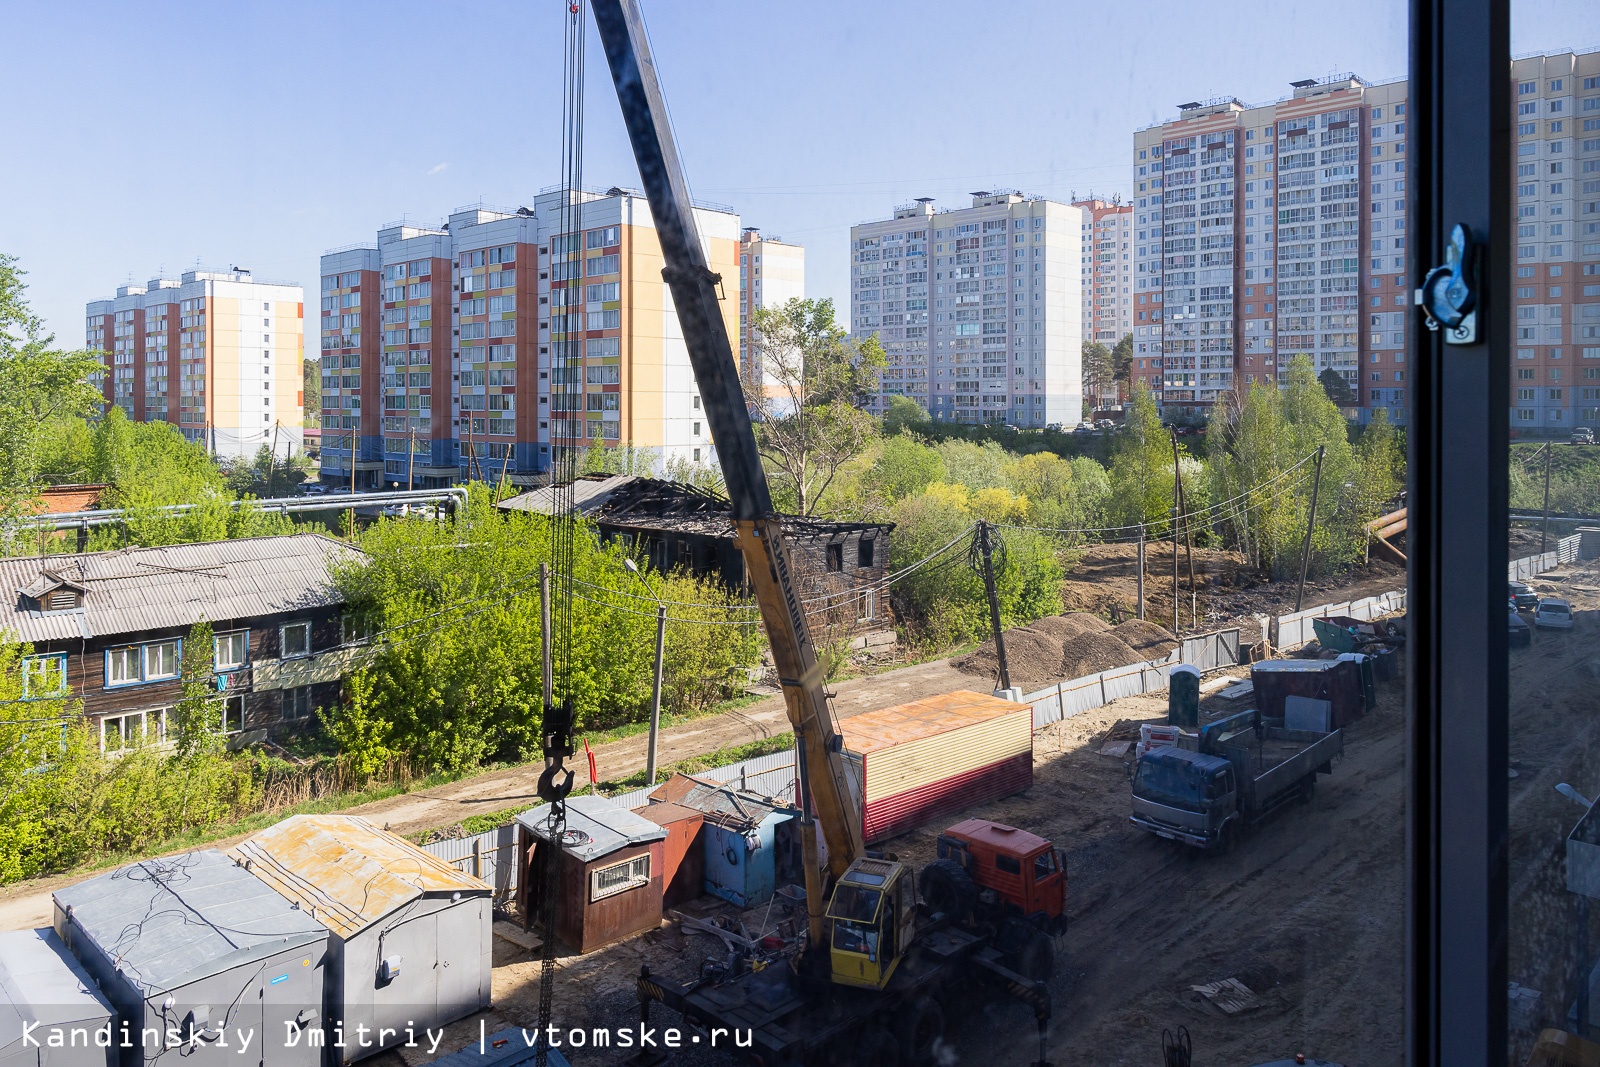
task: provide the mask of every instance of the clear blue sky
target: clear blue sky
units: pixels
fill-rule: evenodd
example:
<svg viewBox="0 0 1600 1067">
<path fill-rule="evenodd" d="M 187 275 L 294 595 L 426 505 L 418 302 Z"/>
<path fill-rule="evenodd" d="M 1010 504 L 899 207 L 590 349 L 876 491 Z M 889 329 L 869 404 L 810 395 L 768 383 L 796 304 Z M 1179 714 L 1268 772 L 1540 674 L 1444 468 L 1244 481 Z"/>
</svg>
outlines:
<svg viewBox="0 0 1600 1067">
<path fill-rule="evenodd" d="M 314 298 L 322 250 L 372 238 L 379 225 L 401 218 L 432 224 L 461 204 L 518 205 L 558 180 L 562 0 L 453 4 L 358 0 L 256 4 L 0 3 L 5 160 L 0 165 L 0 250 L 21 257 L 34 305 L 65 344 L 82 344 L 82 304 L 164 271 L 249 266 L 260 279 L 299 281 Z M 919 195 L 959 206 L 969 191 L 1003 186 L 1064 199 L 1074 192 L 1129 193 L 1131 131 L 1174 114 L 1177 102 L 1228 94 L 1256 103 L 1286 95 L 1291 80 L 1351 70 L 1375 81 L 1405 74 L 1405 7 L 1396 0 L 1349 0 L 1341 21 L 1302 5 L 1259 0 L 1080 4 L 1035 0 L 986 5 L 939 0 L 644 0 L 694 195 L 735 206 L 745 223 L 807 246 L 809 295 L 845 299 L 847 228 Z M 607 72 L 591 27 L 586 185 L 638 184 Z M 1514 51 L 1585 47 L 1595 35 L 1593 0 L 1518 0 Z"/>
</svg>

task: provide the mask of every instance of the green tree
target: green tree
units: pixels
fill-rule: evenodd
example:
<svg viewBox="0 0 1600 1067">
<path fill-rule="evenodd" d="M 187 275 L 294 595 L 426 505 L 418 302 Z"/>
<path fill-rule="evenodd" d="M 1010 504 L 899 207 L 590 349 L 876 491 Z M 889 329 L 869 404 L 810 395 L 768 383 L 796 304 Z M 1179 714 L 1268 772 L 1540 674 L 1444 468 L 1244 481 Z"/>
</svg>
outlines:
<svg viewBox="0 0 1600 1067">
<path fill-rule="evenodd" d="M 1112 388 L 1114 380 L 1113 352 L 1105 345 L 1096 341 L 1084 340 L 1081 349 L 1081 373 L 1083 394 L 1086 402 L 1093 408 L 1098 407 L 1100 399 Z"/>
<path fill-rule="evenodd" d="M 889 395 L 883 419 L 883 433 L 888 436 L 909 432 L 922 432 L 930 425 L 931 418 L 926 408 L 913 398 L 902 395 Z"/>
<path fill-rule="evenodd" d="M 1342 409 L 1355 408 L 1358 404 L 1358 398 L 1349 383 L 1335 368 L 1328 367 L 1318 376 L 1318 380 L 1329 398 L 1335 405 Z"/>
<path fill-rule="evenodd" d="M 24 272 L 16 267 L 16 258 L 0 253 L 0 523 L 14 517 L 33 493 L 34 486 L 46 464 L 42 446 L 50 437 L 48 427 L 54 420 L 96 412 L 104 398 L 97 383 L 104 372 L 100 356 L 85 350 L 66 351 L 54 347 L 55 340 L 25 300 Z"/>
<path fill-rule="evenodd" d="M 1111 360 L 1114 381 L 1121 383 L 1125 386 L 1130 382 L 1134 348 L 1133 335 L 1129 333 L 1124 335 L 1116 344 L 1111 351 Z"/>
<path fill-rule="evenodd" d="M 320 426 L 321 410 L 321 368 L 318 360 L 307 358 L 303 360 L 303 427 L 309 429 Z"/>
<path fill-rule="evenodd" d="M 832 299 L 815 300 L 794 298 L 775 308 L 757 309 L 752 323 L 756 352 L 744 390 L 756 421 L 756 438 L 763 458 L 774 469 L 797 514 L 811 516 L 844 464 L 862 453 L 878 433 L 878 422 L 865 410 L 877 390 L 886 355 L 875 335 L 853 344 L 836 321 Z"/>
<path fill-rule="evenodd" d="M 211 750 L 220 733 L 220 706 L 215 685 L 214 665 L 215 633 L 210 624 L 203 620 L 192 625 L 184 642 L 180 667 L 181 695 L 169 714 L 168 735 L 174 746 L 174 754 L 180 763 L 189 762 L 193 757 Z"/>
<path fill-rule="evenodd" d="M 1135 383 L 1126 413 L 1122 431 L 1116 435 L 1109 478 L 1111 488 L 1108 516 L 1114 526 L 1129 526 L 1144 523 L 1169 531 L 1174 487 L 1171 435 L 1162 424 L 1158 407 L 1153 394 L 1143 382 Z"/>
<path fill-rule="evenodd" d="M 862 480 L 888 504 L 921 491 L 931 482 L 946 480 L 947 472 L 943 457 L 939 451 L 913 436 L 895 435 L 884 439 Z"/>
<path fill-rule="evenodd" d="M 82 720 L 80 703 L 69 695 L 68 681 L 53 658 L 30 659 L 32 646 L 0 640 L 0 883 L 33 876 L 58 867 L 72 857 L 73 847 L 64 834 L 70 826 L 63 818 L 61 799 L 70 796 L 81 765 L 92 757 L 89 734 Z"/>
</svg>

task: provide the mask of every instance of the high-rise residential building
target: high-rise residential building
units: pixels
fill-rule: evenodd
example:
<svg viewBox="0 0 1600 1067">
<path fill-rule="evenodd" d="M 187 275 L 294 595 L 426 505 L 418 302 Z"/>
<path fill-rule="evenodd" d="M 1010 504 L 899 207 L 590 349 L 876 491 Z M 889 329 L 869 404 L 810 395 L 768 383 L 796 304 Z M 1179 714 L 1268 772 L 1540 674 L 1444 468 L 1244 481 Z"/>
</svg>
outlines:
<svg viewBox="0 0 1600 1067">
<path fill-rule="evenodd" d="M 888 357 L 876 408 L 880 412 L 891 395 L 912 396 L 938 420 L 968 423 L 999 422 L 1028 427 L 1075 423 L 1081 415 L 1082 265 L 1081 211 L 1063 203 L 1003 191 L 974 193 L 970 207 L 938 211 L 927 197 L 895 209 L 891 218 L 854 225 L 851 232 L 852 334 L 858 338 L 877 333 Z"/>
<path fill-rule="evenodd" d="M 1134 375 L 1156 390 L 1166 411 L 1199 415 L 1231 390 L 1279 380 L 1295 355 L 1309 355 L 1319 375 L 1331 369 L 1345 381 L 1363 422 L 1380 407 L 1397 423 L 1405 419 L 1412 298 L 1406 265 L 1406 81 L 1372 84 L 1350 74 L 1294 83 L 1291 97 L 1251 108 L 1231 99 L 1181 105 L 1179 117 L 1135 133 Z M 1511 420 L 1517 430 L 1550 432 L 1600 419 L 1600 287 L 1581 283 L 1600 274 L 1600 222 L 1587 222 L 1600 208 L 1600 53 L 1566 53 L 1520 59 L 1513 64 L 1517 113 L 1516 353 Z"/>
<path fill-rule="evenodd" d="M 741 232 L 739 250 L 739 288 L 740 294 L 738 348 L 742 379 L 747 381 L 754 357 L 752 334 L 754 313 L 759 309 L 777 307 L 791 300 L 805 297 L 805 250 L 803 246 L 786 243 L 776 237 L 764 237 L 757 228 L 747 227 Z"/>
<path fill-rule="evenodd" d="M 1092 197 L 1072 200 L 1072 206 L 1082 211 L 1082 316 L 1084 340 L 1100 342 L 1111 348 L 1132 332 L 1132 276 L 1133 204 L 1121 202 L 1120 195 L 1109 200 Z"/>
<path fill-rule="evenodd" d="M 107 403 L 119 406 L 134 421 L 163 421 L 176 424 L 189 440 L 200 442 L 218 456 L 251 457 L 264 445 L 290 456 L 303 445 L 303 292 L 299 285 L 255 281 L 249 271 L 235 268 L 227 271 L 189 271 L 178 279 L 156 278 L 143 285 L 119 286 L 114 298 L 87 303 L 86 346 L 105 353 Z"/>
<path fill-rule="evenodd" d="M 1574 425 L 1600 427 L 1600 51 L 1581 53 L 1566 52 L 1518 59 L 1512 63 L 1516 118 L 1516 208 L 1515 323 L 1511 423 L 1514 432 L 1568 434 Z"/>
<path fill-rule="evenodd" d="M 606 193 L 581 192 L 569 197 L 573 232 L 563 232 L 563 191 L 541 193 L 531 209 L 459 209 L 439 228 L 397 225 L 380 230 L 375 248 L 335 250 L 323 256 L 323 479 L 339 484 L 438 486 L 469 477 L 526 483 L 550 466 L 553 446 L 634 446 L 661 470 L 669 460 L 709 464 L 715 457 L 682 334 L 661 272 L 665 264 L 644 197 L 614 188 Z M 732 278 L 738 265 L 739 219 L 731 211 L 696 207 L 696 217 L 712 271 Z M 739 299 L 734 292 L 723 303 L 730 340 L 737 337 Z M 378 346 L 366 339 L 381 310 Z M 579 431 L 572 437 L 559 437 L 563 423 Z M 381 299 L 366 288 L 381 284 Z"/>
</svg>

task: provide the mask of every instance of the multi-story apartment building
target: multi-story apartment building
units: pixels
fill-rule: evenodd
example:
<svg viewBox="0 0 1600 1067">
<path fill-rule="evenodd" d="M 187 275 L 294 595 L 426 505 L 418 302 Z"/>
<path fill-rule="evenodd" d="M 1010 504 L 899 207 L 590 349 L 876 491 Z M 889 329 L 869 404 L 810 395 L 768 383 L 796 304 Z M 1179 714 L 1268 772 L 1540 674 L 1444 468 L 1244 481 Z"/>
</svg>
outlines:
<svg viewBox="0 0 1600 1067">
<path fill-rule="evenodd" d="M 757 228 L 747 227 L 741 233 L 739 251 L 739 286 L 740 294 L 738 347 L 742 380 L 748 381 L 754 358 L 752 335 L 754 313 L 759 309 L 776 307 L 805 295 L 805 250 L 803 246 L 786 243 L 775 237 L 764 237 Z"/>
<path fill-rule="evenodd" d="M 1515 179 L 1517 222 L 1514 343 L 1511 424 L 1514 432 L 1568 434 L 1574 425 L 1600 427 L 1600 52 L 1569 52 L 1523 58 L 1512 62 L 1516 119 Z"/>
<path fill-rule="evenodd" d="M 1108 200 L 1092 196 L 1073 200 L 1072 205 L 1082 211 L 1082 307 L 1083 339 L 1112 347 L 1132 332 L 1132 270 L 1133 204 L 1122 202 L 1120 196 Z"/>
<path fill-rule="evenodd" d="M 852 334 L 858 338 L 877 333 L 888 357 L 876 409 L 881 411 L 889 395 L 907 395 L 921 402 L 935 419 L 968 423 L 999 422 L 1028 427 L 1075 423 L 1081 415 L 1082 265 L 1081 210 L 1057 202 L 1006 191 L 974 193 L 970 208 L 940 211 L 928 197 L 895 209 L 892 217 L 851 227 Z"/>
<path fill-rule="evenodd" d="M 322 477 L 332 483 L 439 485 L 469 477 L 525 483 L 550 466 L 553 447 L 635 446 L 661 468 L 671 459 L 708 464 L 714 457 L 692 369 L 661 270 L 665 264 L 644 197 L 621 189 L 573 194 L 570 200 L 558 189 L 513 212 L 465 207 L 437 228 L 397 225 L 380 230 L 376 248 L 336 250 L 323 257 L 323 422 L 325 437 Z M 739 219 L 730 210 L 694 209 L 712 270 L 732 278 L 738 265 Z M 733 293 L 723 306 L 730 339 L 737 337 L 739 298 Z M 380 345 L 366 340 L 380 311 Z M 366 295 L 366 287 L 380 284 L 381 298 Z M 564 213 L 575 229 L 563 233 Z M 346 332 L 360 323 L 360 337 Z"/>
<path fill-rule="evenodd" d="M 176 424 L 188 439 L 201 442 L 217 455 L 251 457 L 264 445 L 292 454 L 303 445 L 303 292 L 299 285 L 255 281 L 249 271 L 235 268 L 225 272 L 189 271 L 178 279 L 156 278 L 143 285 L 119 286 L 114 299 L 89 302 L 86 307 L 86 346 L 104 353 L 106 402 L 120 407 L 134 421 L 163 421 Z"/>
<path fill-rule="evenodd" d="M 1232 99 L 1182 105 L 1178 118 L 1135 133 L 1134 376 L 1149 383 L 1173 414 L 1203 414 L 1225 392 L 1279 379 L 1295 355 L 1311 356 L 1320 375 L 1331 368 L 1346 382 L 1363 422 L 1382 406 L 1397 423 L 1405 418 L 1412 294 L 1406 266 L 1406 82 L 1371 83 L 1344 74 L 1326 80 L 1295 82 L 1290 98 L 1250 108 Z M 1600 287 L 1581 284 L 1600 272 L 1600 53 L 1565 53 L 1519 59 L 1513 66 L 1517 107 L 1516 353 L 1511 424 L 1522 432 L 1557 432 L 1600 419 Z"/>
</svg>

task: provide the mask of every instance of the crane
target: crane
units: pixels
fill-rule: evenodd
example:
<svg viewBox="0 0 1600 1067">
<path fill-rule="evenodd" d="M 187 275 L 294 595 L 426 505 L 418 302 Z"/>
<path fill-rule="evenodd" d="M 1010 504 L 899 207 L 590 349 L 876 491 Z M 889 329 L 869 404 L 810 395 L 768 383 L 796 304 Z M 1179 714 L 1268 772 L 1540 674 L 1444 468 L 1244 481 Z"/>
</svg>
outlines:
<svg viewBox="0 0 1600 1067">
<path fill-rule="evenodd" d="M 968 820 L 974 834 L 963 838 L 955 828 L 940 838 L 941 855 L 968 857 L 966 865 L 944 857 L 924 871 L 923 898 L 907 865 L 865 850 L 859 785 L 850 771 L 794 579 L 794 569 L 764 471 L 719 300 L 720 277 L 709 270 L 638 0 L 591 0 L 594 15 L 666 264 L 662 274 L 672 296 L 731 504 L 734 533 L 769 640 L 796 743 L 808 938 L 798 968 L 768 967 L 743 973 L 711 997 L 698 984 L 671 990 L 643 969 L 638 984 L 642 1014 L 657 1000 L 708 1026 L 751 1030 L 764 1062 L 808 1062 L 845 1051 L 856 1062 L 893 1062 L 902 1048 L 914 1060 L 926 1059 L 943 1030 L 945 1009 L 961 1010 L 974 978 L 998 986 L 1035 1009 L 1042 1065 L 1051 1002 L 1042 978 L 1049 977 L 1050 941 L 1035 924 L 1045 916 L 1012 916 L 1002 894 L 976 892 L 971 854 L 1010 846 L 985 841 L 992 824 Z M 1064 885 L 1059 856 L 1044 839 L 1003 827 L 1026 844 L 1030 879 L 1037 859 L 1058 890 Z M 823 892 L 816 826 L 826 845 L 832 896 Z M 1049 921 L 1062 920 L 1059 896 Z"/>
</svg>

